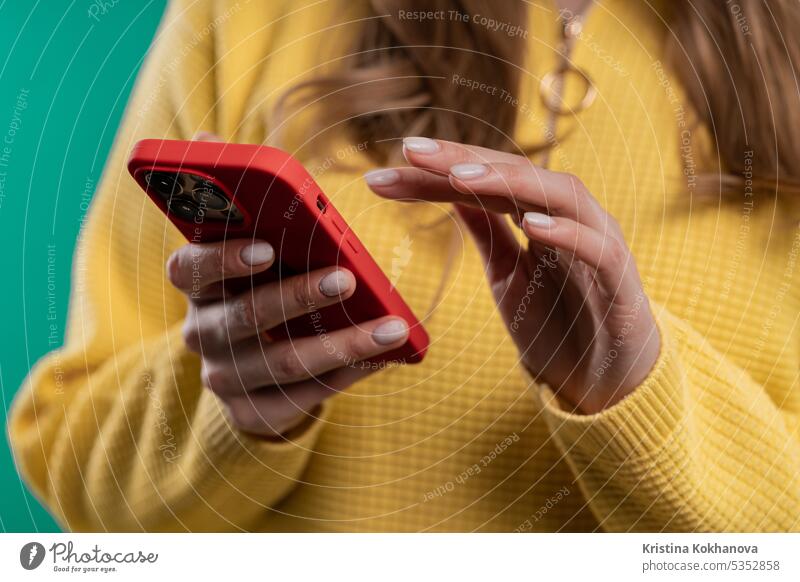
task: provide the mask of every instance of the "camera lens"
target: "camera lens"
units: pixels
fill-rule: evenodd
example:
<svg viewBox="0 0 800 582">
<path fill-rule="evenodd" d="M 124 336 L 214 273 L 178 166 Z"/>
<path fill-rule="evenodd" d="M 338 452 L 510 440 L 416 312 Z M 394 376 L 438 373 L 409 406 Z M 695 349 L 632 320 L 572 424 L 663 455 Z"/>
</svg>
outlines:
<svg viewBox="0 0 800 582">
<path fill-rule="evenodd" d="M 192 197 L 196 203 L 211 210 L 225 210 L 229 205 L 228 200 L 219 188 L 211 182 L 206 180 L 198 184 L 192 191 Z"/>
<path fill-rule="evenodd" d="M 188 220 L 193 220 L 198 215 L 202 215 L 203 213 L 193 200 L 186 198 L 173 198 L 169 200 L 169 211 L 181 218 Z"/>
<path fill-rule="evenodd" d="M 146 177 L 147 184 L 162 196 L 168 199 L 182 192 L 182 187 L 178 175 L 166 172 L 151 172 Z"/>
</svg>

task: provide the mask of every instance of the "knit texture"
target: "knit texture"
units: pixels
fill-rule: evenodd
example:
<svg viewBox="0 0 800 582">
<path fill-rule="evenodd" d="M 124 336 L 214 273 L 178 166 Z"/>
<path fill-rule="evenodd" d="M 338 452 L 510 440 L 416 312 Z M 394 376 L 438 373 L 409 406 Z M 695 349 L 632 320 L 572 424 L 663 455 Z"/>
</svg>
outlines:
<svg viewBox="0 0 800 582">
<path fill-rule="evenodd" d="M 798 385 L 798 233 L 779 219 L 783 211 L 769 200 L 744 196 L 728 205 L 699 204 L 682 169 L 683 141 L 688 131 L 696 145 L 709 142 L 707 133 L 691 124 L 676 79 L 661 65 L 663 24 L 647 3 L 607 0 L 594 5 L 572 57 L 592 77 L 600 93 L 595 105 L 575 117 L 560 119 L 551 167 L 578 175 L 622 226 L 639 267 L 661 331 L 663 349 L 652 373 L 628 398 L 598 415 L 580 416 L 561 410 L 551 392 L 522 374 L 515 349 L 495 309 L 476 250 L 468 240 L 457 253 L 440 301 L 424 322 L 433 342 L 423 364 L 385 369 L 329 400 L 316 420 L 299 436 L 281 443 L 258 440 L 232 428 L 217 398 L 200 384 L 199 359 L 185 348 L 179 333 L 187 302 L 165 279 L 164 261 L 184 240 L 131 180 L 124 165 L 134 141 L 147 137 L 188 139 L 199 130 L 213 131 L 229 142 L 265 143 L 273 136 L 267 115 L 281 91 L 339 54 L 345 39 L 360 33 L 353 2 L 179 0 L 170 5 L 126 113 L 78 247 L 66 345 L 37 363 L 18 395 L 10 420 L 10 436 L 22 476 L 65 528 L 73 530 L 178 531 L 459 531 L 800 530 L 800 389 Z M 376 199 L 359 176 L 370 165 L 364 152 L 341 139 L 327 156 L 307 160 L 322 187 L 418 315 L 424 316 L 445 273 L 454 224 L 445 205 L 409 206 Z M 553 4 L 534 3 L 527 26 L 529 51 L 519 107 L 518 142 L 529 145 L 544 141 L 547 116 L 538 97 L 538 80 L 554 67 L 557 25 Z M 287 135 L 293 148 L 314 137 L 302 132 L 302 118 Z"/>
</svg>

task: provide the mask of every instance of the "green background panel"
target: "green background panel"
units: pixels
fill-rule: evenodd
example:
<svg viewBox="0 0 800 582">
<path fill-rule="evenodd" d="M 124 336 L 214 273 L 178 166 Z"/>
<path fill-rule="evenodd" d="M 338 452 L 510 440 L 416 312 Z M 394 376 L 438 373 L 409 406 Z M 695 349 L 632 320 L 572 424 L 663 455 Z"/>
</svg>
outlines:
<svg viewBox="0 0 800 582">
<path fill-rule="evenodd" d="M 98 181 L 135 78 L 164 9 L 166 0 L 44 1 L 0 0 L 0 236 L 2 240 L 3 283 L 0 290 L 4 312 L 0 346 L 0 394 L 3 400 L 3 424 L 15 393 L 35 360 L 62 343 L 69 294 L 71 266 L 76 238 L 90 197 Z M 0 530 L 13 532 L 58 531 L 57 525 L 18 480 L 5 431 L 0 446 Z"/>
</svg>

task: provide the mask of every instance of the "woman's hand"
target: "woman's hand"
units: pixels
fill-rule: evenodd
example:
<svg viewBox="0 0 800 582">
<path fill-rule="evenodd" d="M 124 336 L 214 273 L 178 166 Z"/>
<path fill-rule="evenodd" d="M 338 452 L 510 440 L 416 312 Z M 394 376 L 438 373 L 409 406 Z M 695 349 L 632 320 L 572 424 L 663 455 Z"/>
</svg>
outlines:
<svg viewBox="0 0 800 582">
<path fill-rule="evenodd" d="M 489 283 L 502 316 L 520 352 L 523 363 L 535 377 L 549 384 L 561 399 L 583 414 L 597 413 L 626 397 L 644 380 L 653 367 L 660 349 L 660 338 L 633 259 L 616 220 L 604 211 L 576 176 L 544 170 L 533 165 L 527 158 L 477 147 L 425 138 L 404 139 L 404 154 L 411 167 L 376 170 L 365 175 L 373 191 L 386 198 L 410 201 L 419 200 L 453 202 L 470 231 L 484 260 Z M 522 248 L 503 214 L 510 214 L 529 240 L 527 249 Z"/>
<path fill-rule="evenodd" d="M 274 259 L 274 252 L 269 243 L 247 239 L 210 244 L 187 244 L 172 254 L 167 263 L 169 281 L 189 297 L 190 305 L 184 327 L 185 345 L 202 357 L 202 380 L 227 406 L 233 423 L 244 431 L 266 436 L 281 435 L 297 426 L 325 399 L 369 374 L 369 367 L 352 364 L 401 346 L 407 339 L 408 325 L 400 319 L 387 317 L 327 333 L 324 339 L 317 336 L 270 342 L 262 332 L 309 312 L 344 300 L 353 294 L 357 282 L 350 271 L 340 268 L 328 268 L 257 286 L 237 295 L 227 294 L 224 282 L 234 278 L 247 277 L 268 270 Z"/>
</svg>

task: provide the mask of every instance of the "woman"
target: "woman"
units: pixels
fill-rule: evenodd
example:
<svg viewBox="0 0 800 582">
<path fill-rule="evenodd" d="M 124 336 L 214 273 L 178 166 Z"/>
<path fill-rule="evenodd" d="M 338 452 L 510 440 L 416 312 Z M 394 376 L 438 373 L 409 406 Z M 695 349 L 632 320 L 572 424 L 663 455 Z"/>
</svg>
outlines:
<svg viewBox="0 0 800 582">
<path fill-rule="evenodd" d="M 634 3 L 621 0 L 514 3 L 383 1 L 356 3 L 178 1 L 171 5 L 116 142 L 79 249 L 68 342 L 34 369 L 15 405 L 10 430 L 21 472 L 66 528 L 76 530 L 279 530 L 695 531 L 800 529 L 800 390 L 797 383 L 800 298 L 794 269 L 800 239 L 792 219 L 800 165 L 796 74 L 800 45 L 790 33 L 800 22 L 795 3 Z M 427 327 L 433 341 L 424 364 L 375 370 L 342 362 L 363 360 L 404 343 L 406 322 L 388 319 L 329 334 L 346 359 L 333 360 L 315 337 L 266 344 L 258 333 L 309 308 L 345 300 L 357 283 L 348 271 L 332 267 L 235 297 L 223 296 L 221 281 L 269 269 L 275 255 L 268 241 L 230 240 L 220 245 L 187 245 L 125 173 L 125 158 L 136 138 L 190 138 L 200 131 L 246 143 L 278 143 L 301 158 Z"/>
</svg>

